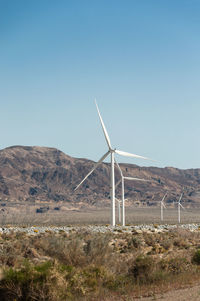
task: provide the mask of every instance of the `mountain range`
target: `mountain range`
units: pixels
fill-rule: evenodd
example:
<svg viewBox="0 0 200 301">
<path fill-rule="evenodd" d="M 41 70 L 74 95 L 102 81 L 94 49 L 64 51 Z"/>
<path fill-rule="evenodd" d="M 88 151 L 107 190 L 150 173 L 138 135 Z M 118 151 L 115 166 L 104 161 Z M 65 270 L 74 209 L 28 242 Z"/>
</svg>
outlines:
<svg viewBox="0 0 200 301">
<path fill-rule="evenodd" d="M 95 207 L 110 206 L 109 196 L 110 182 L 110 165 L 107 163 L 102 163 L 76 191 L 73 190 L 76 186 L 94 166 L 95 162 L 87 159 L 74 158 L 65 154 L 57 149 L 53 148 L 33 146 L 13 146 L 0 150 L 0 202 L 11 202 L 15 203 L 26 202 L 63 202 L 76 206 Z M 200 205 L 200 168 L 183 170 L 171 167 L 160 168 L 154 167 L 142 167 L 132 164 L 123 164 L 120 165 L 124 175 L 134 177 L 143 178 L 149 180 L 148 182 L 130 181 L 125 182 L 125 197 L 127 206 L 158 206 L 160 201 L 165 193 L 167 192 L 166 202 L 170 205 L 177 201 L 181 193 L 184 192 L 183 198 L 183 202 L 186 207 L 192 206 L 192 207 Z M 121 189 L 119 184 L 116 190 L 116 196 L 120 198 Z M 116 183 L 120 178 L 120 174 L 116 168 Z"/>
</svg>

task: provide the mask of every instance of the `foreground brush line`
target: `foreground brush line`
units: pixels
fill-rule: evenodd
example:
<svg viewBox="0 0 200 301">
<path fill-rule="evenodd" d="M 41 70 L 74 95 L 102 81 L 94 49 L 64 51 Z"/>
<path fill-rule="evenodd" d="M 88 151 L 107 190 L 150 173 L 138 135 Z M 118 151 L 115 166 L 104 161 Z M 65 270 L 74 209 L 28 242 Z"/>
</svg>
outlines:
<svg viewBox="0 0 200 301">
<path fill-rule="evenodd" d="M 163 232 L 148 233 L 144 231 L 137 231 L 133 229 L 131 233 L 112 232 L 96 233 L 85 229 L 67 233 L 62 230 L 56 233 L 49 231 L 32 235 L 22 232 L 1 233 L 0 240 L 0 262 L 1 266 L 0 279 L 0 295 L 2 301 L 19 300 L 43 300 L 48 301 L 71 300 L 133 300 L 137 297 L 152 295 L 172 289 L 197 284 L 200 274 L 200 233 L 180 228 L 176 228 Z"/>
</svg>

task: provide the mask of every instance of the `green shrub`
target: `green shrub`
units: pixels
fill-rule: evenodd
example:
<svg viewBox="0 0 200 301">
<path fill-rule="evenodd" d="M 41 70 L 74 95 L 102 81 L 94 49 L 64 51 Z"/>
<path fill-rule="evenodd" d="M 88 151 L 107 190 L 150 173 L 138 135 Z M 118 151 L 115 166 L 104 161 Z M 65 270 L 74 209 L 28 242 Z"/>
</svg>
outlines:
<svg viewBox="0 0 200 301">
<path fill-rule="evenodd" d="M 146 283 L 151 282 L 153 278 L 153 274 L 155 270 L 155 263 L 151 256 L 140 256 L 136 258 L 131 267 L 129 270 L 129 275 L 133 276 L 133 277 L 137 282 L 142 283 Z"/>
<path fill-rule="evenodd" d="M 194 254 L 192 258 L 192 263 L 199 265 L 200 265 L 200 249 L 198 249 Z"/>
<path fill-rule="evenodd" d="M 26 261 L 23 267 L 19 270 L 12 268 L 5 269 L 3 278 L 0 283 L 0 293 L 2 300 L 41 300 L 48 300 L 48 286 L 46 286 L 47 278 L 49 274 L 49 270 L 51 267 L 51 263 L 47 262 L 37 266 L 33 266 L 28 262 Z M 44 298 L 41 297 L 41 293 L 43 294 Z"/>
</svg>

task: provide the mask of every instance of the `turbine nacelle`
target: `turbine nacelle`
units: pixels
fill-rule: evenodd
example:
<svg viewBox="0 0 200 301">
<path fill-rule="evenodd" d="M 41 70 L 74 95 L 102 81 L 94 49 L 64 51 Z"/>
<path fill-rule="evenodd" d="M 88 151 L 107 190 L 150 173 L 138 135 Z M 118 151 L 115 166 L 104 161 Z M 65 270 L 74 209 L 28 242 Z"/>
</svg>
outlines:
<svg viewBox="0 0 200 301">
<path fill-rule="evenodd" d="M 178 201 L 179 202 L 174 202 L 178 204 L 178 207 L 179 205 L 182 209 L 186 210 L 185 209 L 181 203 L 182 198 L 183 194 L 184 193 L 182 193 Z"/>
</svg>

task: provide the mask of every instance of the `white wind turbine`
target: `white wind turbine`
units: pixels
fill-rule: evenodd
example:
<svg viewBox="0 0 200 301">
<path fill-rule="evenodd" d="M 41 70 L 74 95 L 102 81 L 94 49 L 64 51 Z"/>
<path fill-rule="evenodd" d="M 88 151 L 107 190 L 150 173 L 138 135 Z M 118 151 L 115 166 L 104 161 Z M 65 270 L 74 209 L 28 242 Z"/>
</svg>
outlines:
<svg viewBox="0 0 200 301">
<path fill-rule="evenodd" d="M 148 160 L 148 158 L 138 155 L 129 153 L 112 148 L 109 136 L 108 135 L 107 131 L 100 113 L 100 112 L 95 99 L 96 106 L 100 120 L 103 131 L 107 145 L 108 145 L 108 150 L 100 159 L 94 166 L 93 168 L 84 178 L 76 187 L 75 190 L 77 190 L 82 183 L 87 179 L 105 158 L 110 154 L 111 158 L 111 225 L 114 226 L 115 226 L 116 222 L 115 221 L 115 184 L 114 165 L 114 155 L 117 154 L 128 157 L 138 158 Z"/>
<path fill-rule="evenodd" d="M 178 203 L 177 201 L 178 207 L 178 223 L 182 222 L 181 221 L 180 214 L 180 208 L 184 209 L 185 211 L 185 209 L 180 202 L 181 202 L 181 201 L 183 194 L 182 192 L 179 199 Z"/>
<path fill-rule="evenodd" d="M 121 200 L 122 206 L 122 226 L 125 226 L 125 206 L 124 189 L 124 180 L 131 180 L 144 181 L 146 182 L 150 180 L 148 180 L 132 177 L 130 177 L 124 176 L 120 167 L 116 160 L 115 161 L 117 166 L 119 170 L 121 177 L 121 178 L 117 183 L 115 187 L 116 188 L 120 183 L 121 181 L 122 189 L 122 202 Z"/>
<path fill-rule="evenodd" d="M 164 200 L 167 194 L 166 192 L 165 194 L 160 202 L 161 210 L 161 221 L 163 221 L 163 208 L 167 209 L 166 208 L 166 207 L 164 203 Z"/>
</svg>

